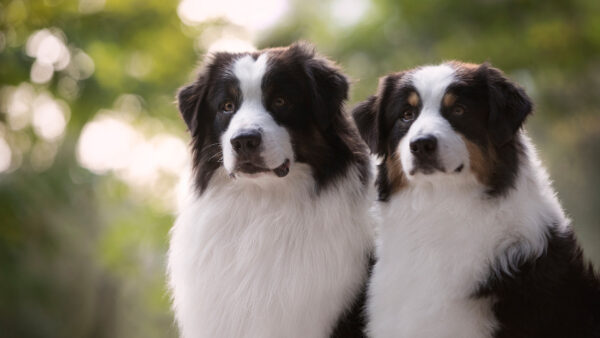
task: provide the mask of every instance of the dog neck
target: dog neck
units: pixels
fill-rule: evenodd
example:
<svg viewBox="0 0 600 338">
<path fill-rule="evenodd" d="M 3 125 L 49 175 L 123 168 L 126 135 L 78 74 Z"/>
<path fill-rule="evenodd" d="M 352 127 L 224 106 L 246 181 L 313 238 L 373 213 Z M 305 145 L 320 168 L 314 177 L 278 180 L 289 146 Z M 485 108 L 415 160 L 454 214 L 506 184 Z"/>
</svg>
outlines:
<svg viewBox="0 0 600 338">
<path fill-rule="evenodd" d="M 520 162 L 515 184 L 507 193 L 499 196 L 489 196 L 486 192 L 486 188 L 477 182 L 476 178 L 469 179 L 431 180 L 408 185 L 390 197 L 389 201 L 380 204 L 383 221 L 380 231 L 402 236 L 402 231 L 417 231 L 421 233 L 420 238 L 436 238 L 433 240 L 450 241 L 454 238 L 458 242 L 462 241 L 456 233 L 463 233 L 471 241 L 482 241 L 494 246 L 497 256 L 506 257 L 505 267 L 509 268 L 525 257 L 535 257 L 541 254 L 546 246 L 548 232 L 552 227 L 560 233 L 569 229 L 569 223 L 556 197 L 547 174 L 540 161 L 530 140 L 524 133 L 519 133 L 517 141 L 523 144 L 524 151 L 520 156 Z M 519 257 L 509 252 L 516 247 Z"/>
</svg>

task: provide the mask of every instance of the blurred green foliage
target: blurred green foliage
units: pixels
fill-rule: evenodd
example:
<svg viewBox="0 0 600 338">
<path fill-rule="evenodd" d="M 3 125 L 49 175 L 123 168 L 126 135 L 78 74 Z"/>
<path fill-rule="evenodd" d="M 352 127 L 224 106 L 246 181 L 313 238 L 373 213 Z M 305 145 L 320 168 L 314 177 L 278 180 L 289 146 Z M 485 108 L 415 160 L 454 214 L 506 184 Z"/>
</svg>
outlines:
<svg viewBox="0 0 600 338">
<path fill-rule="evenodd" d="M 120 179 L 114 171 L 98 174 L 81 167 L 76 156 L 77 141 L 84 126 L 103 110 L 114 109 L 122 94 L 134 94 L 142 104 L 138 112 L 129 116 L 139 128 L 163 131 L 188 139 L 172 100 L 177 88 L 190 79 L 206 48 L 196 38 L 209 30 L 244 30 L 220 19 L 193 26 L 183 24 L 177 14 L 177 2 L 157 0 L 109 0 L 97 11 L 80 10 L 82 5 L 99 1 L 35 0 L 1 0 L 0 5 L 0 90 L 32 82 L 30 76 L 34 58 L 25 53 L 28 39 L 37 30 L 50 29 L 60 33 L 71 51 L 83 50 L 94 62 L 94 71 L 89 78 L 73 76 L 68 69 L 54 71 L 51 81 L 31 86 L 38 93 L 47 92 L 68 105 L 70 113 L 65 133 L 59 140 L 44 140 L 30 127 L 12 130 L 6 112 L 0 113 L 0 135 L 12 149 L 13 167 L 0 175 L 0 337 L 176 337 L 165 286 L 164 269 L 168 232 L 173 220 L 172 211 L 162 200 Z M 375 0 L 367 3 L 356 22 L 340 22 L 333 2 L 294 0 L 280 23 L 257 35 L 255 41 L 259 47 L 286 45 L 298 39 L 314 42 L 320 52 L 337 61 L 353 80 L 350 105 L 375 92 L 378 76 L 418 65 L 452 59 L 475 62 L 489 61 L 527 88 L 536 103 L 536 113 L 527 126 L 535 141 L 588 255 L 600 266 L 600 189 L 600 111 L 600 2 L 595 0 L 553 1 L 514 0 L 446 1 Z M 163 181 L 161 187 L 174 185 L 174 179 Z"/>
</svg>

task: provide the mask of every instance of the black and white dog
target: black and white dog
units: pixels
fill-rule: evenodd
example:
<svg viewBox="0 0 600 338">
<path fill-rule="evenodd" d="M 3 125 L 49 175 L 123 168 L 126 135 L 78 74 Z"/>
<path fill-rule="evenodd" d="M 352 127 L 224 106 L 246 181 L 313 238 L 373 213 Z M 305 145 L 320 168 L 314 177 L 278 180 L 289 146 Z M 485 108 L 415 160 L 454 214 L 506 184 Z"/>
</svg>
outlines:
<svg viewBox="0 0 600 338">
<path fill-rule="evenodd" d="M 377 94 L 358 105 L 353 114 L 361 134 L 381 160 L 376 182 L 381 203 L 382 223 L 378 231 L 377 258 L 368 292 L 368 332 L 373 337 L 600 337 L 600 283 L 591 266 L 584 262 L 581 250 L 529 139 L 521 129 L 522 123 L 532 111 L 532 103 L 523 90 L 507 80 L 500 71 L 489 66 L 451 62 L 435 66 L 427 66 L 386 76 L 381 81 Z"/>
<path fill-rule="evenodd" d="M 348 81 L 330 61 L 316 55 L 311 46 L 295 44 L 289 47 L 269 49 L 250 53 L 217 53 L 209 57 L 196 82 L 182 89 L 178 95 L 179 108 L 191 134 L 196 195 L 182 209 L 172 229 L 168 261 L 169 284 L 173 295 L 173 307 L 182 337 L 343 337 L 362 336 L 359 296 L 365 287 L 373 237 L 368 190 L 371 173 L 368 150 L 343 108 L 348 93 Z"/>
</svg>

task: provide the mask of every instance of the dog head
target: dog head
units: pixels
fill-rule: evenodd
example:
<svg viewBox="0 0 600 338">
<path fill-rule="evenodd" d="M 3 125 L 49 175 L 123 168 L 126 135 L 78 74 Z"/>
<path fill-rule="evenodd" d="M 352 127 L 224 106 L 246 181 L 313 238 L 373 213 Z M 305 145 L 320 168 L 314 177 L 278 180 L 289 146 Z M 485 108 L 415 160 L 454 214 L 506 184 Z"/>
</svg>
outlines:
<svg viewBox="0 0 600 338">
<path fill-rule="evenodd" d="M 345 77 L 331 62 L 315 54 L 312 47 L 302 42 L 287 47 L 268 49 L 251 53 L 216 53 L 209 57 L 196 82 L 181 89 L 178 95 L 179 110 L 192 136 L 193 164 L 196 174 L 196 182 L 201 191 L 205 189 L 214 171 L 222 167 L 231 177 L 256 180 L 266 177 L 286 177 L 294 168 L 295 163 L 305 163 L 309 165 L 318 183 L 322 184 L 336 175 L 336 171 L 347 164 L 353 152 L 344 131 L 350 125 L 342 112 L 343 103 L 347 97 L 348 83 Z"/>
<path fill-rule="evenodd" d="M 360 103 L 354 110 L 353 115 L 362 136 L 374 153 L 382 157 L 378 180 L 380 199 L 384 200 L 392 193 L 407 185 L 434 181 L 438 184 L 474 177 L 492 195 L 501 194 L 514 184 L 520 147 L 516 135 L 526 118 L 532 111 L 532 103 L 523 90 L 508 80 L 501 71 L 486 64 L 478 65 L 450 62 L 435 66 L 427 66 L 389 75 L 381 79 L 377 94 Z"/>
</svg>

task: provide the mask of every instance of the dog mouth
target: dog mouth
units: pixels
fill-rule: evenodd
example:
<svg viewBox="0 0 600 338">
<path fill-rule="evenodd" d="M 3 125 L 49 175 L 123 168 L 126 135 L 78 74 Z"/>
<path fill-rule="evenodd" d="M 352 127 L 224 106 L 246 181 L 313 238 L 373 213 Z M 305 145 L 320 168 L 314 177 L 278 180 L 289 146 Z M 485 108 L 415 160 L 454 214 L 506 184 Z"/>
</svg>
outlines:
<svg viewBox="0 0 600 338">
<path fill-rule="evenodd" d="M 265 172 L 269 171 L 268 169 L 255 164 L 251 162 L 242 162 L 237 165 L 236 171 L 247 174 L 256 174 Z"/>
<path fill-rule="evenodd" d="M 258 165 L 252 162 L 244 162 L 237 164 L 236 171 L 246 174 L 253 175 L 263 173 L 273 172 L 276 176 L 281 178 L 287 176 L 289 172 L 290 168 L 290 160 L 286 159 L 281 165 L 273 169 L 267 168 L 261 165 Z"/>
<path fill-rule="evenodd" d="M 430 163 L 428 164 L 423 164 L 415 165 L 409 172 L 410 176 L 420 173 L 425 175 L 429 175 L 433 174 L 437 172 L 446 173 L 445 169 L 437 163 Z M 457 167 L 451 172 L 456 174 L 461 173 L 464 168 L 464 164 L 461 164 Z"/>
<path fill-rule="evenodd" d="M 435 167 L 427 166 L 419 166 L 421 167 L 416 167 L 411 170 L 410 170 L 409 174 L 412 175 L 414 175 L 418 173 L 421 173 L 425 175 L 430 175 L 436 172 L 442 172 L 444 171 L 440 169 Z"/>
<path fill-rule="evenodd" d="M 287 159 L 283 162 L 283 164 L 273 170 L 276 176 L 280 177 L 284 177 L 289 173 L 290 167 L 290 161 L 291 160 Z"/>
<path fill-rule="evenodd" d="M 430 175 L 437 172 L 441 172 L 444 173 L 445 169 L 440 165 L 438 161 L 420 161 L 418 160 L 414 162 L 413 167 L 409 172 L 411 176 L 416 174 L 419 173 L 426 175 Z"/>
</svg>

